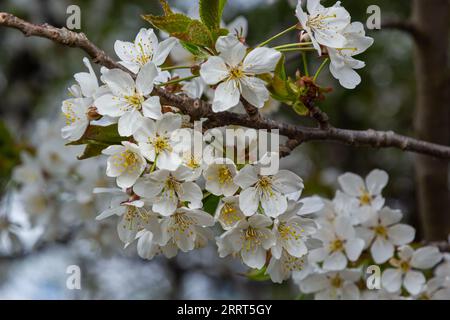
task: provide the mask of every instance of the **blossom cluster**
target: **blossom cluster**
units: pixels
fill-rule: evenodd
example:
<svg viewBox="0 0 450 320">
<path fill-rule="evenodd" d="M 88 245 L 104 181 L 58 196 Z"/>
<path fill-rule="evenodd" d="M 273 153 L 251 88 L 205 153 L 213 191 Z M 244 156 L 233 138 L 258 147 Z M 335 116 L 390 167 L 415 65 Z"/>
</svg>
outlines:
<svg viewBox="0 0 450 320">
<path fill-rule="evenodd" d="M 352 58 L 372 45 L 373 40 L 366 36 L 362 23 L 351 21 L 349 13 L 338 3 L 329 8 L 323 7 L 318 0 L 308 0 L 306 12 L 299 1 L 296 12 L 299 23 L 294 26 L 301 36 L 301 42 L 269 48 L 267 41 L 254 48 L 248 46 L 242 33 L 231 31 L 226 35 L 218 36 L 214 46 L 193 59 L 190 66 L 167 66 L 167 58 L 187 45 L 168 35 L 160 43 L 153 29 L 141 29 L 133 42 L 117 41 L 114 46 L 121 68 L 109 69 L 102 67 L 98 78 L 87 58 L 83 61 L 89 71 L 75 74 L 76 84 L 70 88 L 71 98 L 63 101 L 62 110 L 67 121 L 61 135 L 72 144 L 86 144 L 85 157 L 103 154 L 106 158 L 106 176 L 115 179 L 116 188 L 98 187 L 93 192 L 112 194 L 110 206 L 96 217 L 98 221 L 114 216 L 117 220 L 117 234 L 125 247 L 135 244 L 140 258 L 151 259 L 161 254 L 168 258 L 203 247 L 215 240 L 220 257 L 239 257 L 246 266 L 260 270 L 278 284 L 293 275 L 303 294 L 313 294 L 319 299 L 332 298 L 355 299 L 367 296 L 374 292 L 361 289 L 364 278 L 364 268 L 370 261 L 383 267 L 382 288 L 377 296 L 442 298 L 449 296 L 448 265 L 444 265 L 428 283 L 421 270 L 434 268 L 444 258 L 437 248 L 427 246 L 414 250 L 412 244 L 416 234 L 413 228 L 400 222 L 403 213 L 386 206 L 381 192 L 389 180 L 385 171 L 374 170 L 364 179 L 348 172 L 338 179 L 342 189 L 331 202 L 317 197 L 301 198 L 304 187 L 303 180 L 293 172 L 277 168 L 268 172 L 265 167 L 270 160 L 279 157 L 278 150 L 272 150 L 255 159 L 248 156 L 252 148 L 259 145 L 259 140 L 244 141 L 246 157 L 240 159 L 223 151 L 219 157 L 213 151 L 207 159 L 204 153 L 193 152 L 197 143 L 210 151 L 235 149 L 227 142 L 209 140 L 193 128 L 190 117 L 173 106 L 162 104 L 154 89 L 161 88 L 171 93 L 210 101 L 213 113 L 241 107 L 243 102 L 262 109 L 270 100 L 271 80 L 284 55 L 292 49 L 314 49 L 321 55 L 328 55 L 331 61 L 330 72 L 345 88 L 354 88 L 362 80 L 354 70 L 363 67 L 364 62 Z M 94 129 L 100 132 L 116 128 L 114 134 L 106 140 L 95 141 Z M 190 74 L 183 78 L 169 71 L 188 69 Z M 191 143 L 181 138 L 192 137 Z"/>
</svg>

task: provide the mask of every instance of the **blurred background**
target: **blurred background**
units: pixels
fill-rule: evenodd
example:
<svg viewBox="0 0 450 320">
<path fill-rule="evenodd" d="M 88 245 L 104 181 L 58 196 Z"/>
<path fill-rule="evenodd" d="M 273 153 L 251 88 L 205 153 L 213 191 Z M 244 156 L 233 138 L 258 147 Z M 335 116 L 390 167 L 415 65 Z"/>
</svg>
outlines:
<svg viewBox="0 0 450 320">
<path fill-rule="evenodd" d="M 84 70 L 82 51 L 61 46 L 40 38 L 26 38 L 17 30 L 0 28 L 0 195 L 2 203 L 0 217 L 0 298 L 40 298 L 61 299 L 84 298 L 134 298 L 138 299 L 165 298 L 255 298 L 295 298 L 299 291 L 291 281 L 279 286 L 268 281 L 252 281 L 241 275 L 245 270 L 238 261 L 217 258 L 215 245 L 187 254 L 181 254 L 171 260 L 160 257 L 150 261 L 140 260 L 131 247 L 123 250 L 117 238 L 114 225 L 94 220 L 96 214 L 108 205 L 107 200 L 100 199 L 92 200 L 88 187 L 79 184 L 78 166 L 89 166 L 90 177 L 97 185 L 108 184 L 102 180 L 102 161 L 88 160 L 82 164 L 69 162 L 66 166 L 74 169 L 70 180 L 59 176 L 58 157 L 75 161 L 76 148 L 59 155 L 63 142 L 59 134 L 62 123 L 59 115 L 61 103 L 67 96 L 67 89 L 73 82 L 73 74 Z M 345 90 L 324 70 L 318 82 L 333 89 L 321 106 L 329 115 L 334 126 L 351 129 L 393 130 L 414 137 L 413 121 L 416 96 L 412 38 L 400 30 L 367 31 L 376 43 L 360 57 L 368 65 L 359 72 L 363 80 L 357 90 Z M 337 176 L 348 170 L 364 176 L 375 168 L 386 170 L 391 178 L 384 194 L 390 207 L 402 209 L 408 222 L 418 229 L 418 240 L 421 234 L 416 198 L 417 192 L 414 170 L 415 155 L 392 149 L 374 150 L 321 142 L 311 142 L 300 147 L 289 157 L 282 160 L 282 165 L 298 173 L 305 181 L 305 195 L 317 194 L 326 197 L 332 197 L 337 187 Z M 66 9 L 71 3 L 81 7 L 81 30 L 95 43 L 115 58 L 113 44 L 116 39 L 132 41 L 140 28 L 149 26 L 139 15 L 161 11 L 157 0 L 100 0 L 96 1 L 56 0 L 0 0 L 0 11 L 9 12 L 34 23 L 46 23 L 64 27 L 67 18 Z M 240 15 L 248 19 L 248 44 L 254 45 L 295 23 L 294 9 L 296 1 L 278 0 L 229 0 L 223 17 L 227 24 Z M 374 4 L 380 7 L 383 20 L 409 18 L 412 1 L 364 0 L 354 1 L 344 0 L 343 4 L 355 20 L 364 22 L 368 19 L 367 7 Z M 22 190 L 17 187 L 25 173 L 29 175 L 40 170 L 33 167 L 35 160 L 20 158 L 24 150 L 41 160 L 40 149 L 50 150 L 49 168 L 44 171 L 45 188 Z M 80 265 L 82 272 L 82 290 L 67 290 L 66 284 L 68 265 Z M 313 124 L 306 119 L 299 118 L 289 107 L 279 106 L 270 116 L 294 123 Z M 170 1 L 173 6 L 185 12 L 195 7 L 197 1 Z M 291 74 L 301 65 L 301 58 L 292 53 L 288 60 Z M 27 163 L 25 170 L 12 170 L 21 163 Z M 17 233 L 26 245 L 18 248 Z M 49 141 L 47 146 L 39 145 L 44 137 Z M 321 1 L 326 5 L 333 5 L 332 1 Z M 319 62 L 311 59 L 312 65 Z"/>
</svg>

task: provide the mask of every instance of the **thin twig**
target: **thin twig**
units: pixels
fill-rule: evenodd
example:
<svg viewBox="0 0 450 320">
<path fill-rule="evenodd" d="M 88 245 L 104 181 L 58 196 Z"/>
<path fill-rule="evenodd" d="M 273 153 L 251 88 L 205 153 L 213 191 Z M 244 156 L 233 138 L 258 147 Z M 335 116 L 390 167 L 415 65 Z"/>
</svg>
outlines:
<svg viewBox="0 0 450 320">
<path fill-rule="evenodd" d="M 174 106 L 184 113 L 190 116 L 192 120 L 207 118 L 206 125 L 211 127 L 235 124 L 257 129 L 278 129 L 281 135 L 288 137 L 292 141 L 297 141 L 297 145 L 302 142 L 319 140 L 337 142 L 354 146 L 364 146 L 376 148 L 395 148 L 446 159 L 450 159 L 450 147 L 427 142 L 400 135 L 390 131 L 386 132 L 373 130 L 359 131 L 336 128 L 332 127 L 325 129 L 296 126 L 271 120 L 260 116 L 255 121 L 254 117 L 228 112 L 213 113 L 210 104 L 202 100 L 189 98 L 183 95 L 174 95 L 161 88 L 155 88 L 153 94 L 159 96 L 163 104 Z M 35 25 L 18 18 L 8 13 L 0 13 L 0 25 L 17 29 L 21 31 L 27 36 L 36 36 L 43 37 L 64 45 L 81 48 L 97 63 L 108 68 L 118 68 L 130 72 L 112 59 L 103 51 L 90 42 L 84 34 L 70 31 L 64 28 L 59 29 L 49 25 Z"/>
</svg>

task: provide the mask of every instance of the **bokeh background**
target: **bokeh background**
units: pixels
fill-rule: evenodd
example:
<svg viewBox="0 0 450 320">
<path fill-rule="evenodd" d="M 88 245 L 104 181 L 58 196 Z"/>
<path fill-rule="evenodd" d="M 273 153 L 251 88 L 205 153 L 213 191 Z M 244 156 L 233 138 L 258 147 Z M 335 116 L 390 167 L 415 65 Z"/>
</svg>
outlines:
<svg viewBox="0 0 450 320">
<path fill-rule="evenodd" d="M 15 255 L 3 255 L 0 259 L 0 298 L 135 298 L 140 299 L 165 298 L 295 298 L 298 294 L 298 288 L 291 282 L 281 285 L 250 280 L 240 274 L 246 271 L 237 261 L 217 258 L 214 245 L 191 254 L 181 254 L 174 260 L 159 258 L 149 262 L 140 260 L 131 249 L 122 250 L 113 231 L 109 239 L 102 239 L 110 246 L 94 245 L 95 237 L 62 237 L 54 241 L 36 240 L 46 226 L 40 229 L 30 228 L 25 236 L 30 247 Z M 17 30 L 0 28 L 0 194 L 3 214 L 20 215 L 25 211 L 22 204 L 14 196 L 14 184 L 10 181 L 13 167 L 20 163 L 19 152 L 36 148 L 33 138 L 38 130 L 58 129 L 60 105 L 73 81 L 73 74 L 85 70 L 81 60 L 85 55 L 81 50 L 67 48 L 39 38 L 26 38 Z M 402 31 L 386 30 L 367 32 L 376 42 L 361 58 L 368 64 L 360 73 L 364 81 L 356 90 L 345 90 L 325 71 L 320 75 L 319 83 L 332 87 L 333 91 L 320 106 L 330 115 L 333 125 L 341 128 L 392 130 L 405 135 L 415 135 L 412 128 L 415 98 L 415 86 L 412 39 Z M 322 142 L 313 142 L 301 146 L 289 158 L 283 159 L 282 165 L 300 174 L 305 180 L 305 195 L 316 194 L 331 198 L 337 188 L 336 177 L 347 170 L 365 176 L 373 168 L 385 169 L 390 175 L 390 182 L 384 194 L 390 207 L 402 209 L 408 222 L 421 232 L 416 205 L 416 184 L 414 178 L 414 155 L 391 149 L 378 150 L 352 147 Z M 96 1 L 56 0 L 0 0 L 0 11 L 7 11 L 35 23 L 46 22 L 56 26 L 65 26 L 67 5 L 76 4 L 81 8 L 83 32 L 96 44 L 114 57 L 113 44 L 116 39 L 131 41 L 141 27 L 149 27 L 139 14 L 160 12 L 158 0 L 100 0 Z M 245 16 L 249 23 L 248 44 L 255 44 L 295 23 L 293 1 L 281 0 L 229 0 L 223 17 L 226 23 L 240 15 Z M 405 19 L 410 16 L 411 4 L 410 0 L 344 0 L 343 4 L 355 20 L 365 22 L 368 16 L 366 10 L 369 5 L 377 4 L 381 8 L 383 19 Z M 66 266 L 74 264 L 82 267 L 82 290 L 71 291 L 66 288 Z M 300 118 L 285 105 L 271 116 L 293 123 L 311 123 L 306 119 Z M 195 6 L 196 1 L 169 1 L 180 10 L 185 11 Z M 293 73 L 300 65 L 300 56 L 290 55 L 288 68 Z M 71 206 L 61 206 L 56 214 L 67 216 Z M 103 237 L 101 228 L 93 227 L 98 236 Z M 330 6 L 332 1 L 321 1 Z M 90 218 L 95 225 L 94 214 Z M 311 60 L 311 65 L 320 61 Z M 48 119 L 43 124 L 39 119 Z M 72 219 L 73 224 L 83 229 Z"/>
</svg>

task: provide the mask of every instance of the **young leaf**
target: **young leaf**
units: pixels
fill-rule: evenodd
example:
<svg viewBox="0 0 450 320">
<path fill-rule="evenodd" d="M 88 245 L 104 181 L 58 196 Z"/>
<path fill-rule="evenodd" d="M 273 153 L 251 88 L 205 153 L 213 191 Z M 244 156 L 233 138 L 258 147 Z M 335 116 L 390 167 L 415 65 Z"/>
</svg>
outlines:
<svg viewBox="0 0 450 320">
<path fill-rule="evenodd" d="M 199 13 L 202 21 L 210 30 L 215 32 L 220 29 L 220 24 L 223 11 L 224 7 L 226 3 L 226 0 L 199 0 Z"/>
<path fill-rule="evenodd" d="M 94 144 L 102 144 L 107 146 L 114 144 L 119 144 L 127 138 L 125 137 L 121 137 L 118 133 L 117 124 L 113 124 L 108 126 L 102 126 L 90 125 L 84 134 L 79 140 L 68 143 L 67 145 L 73 145 Z"/>
</svg>

